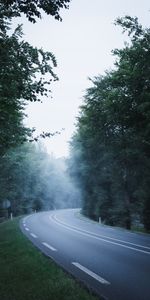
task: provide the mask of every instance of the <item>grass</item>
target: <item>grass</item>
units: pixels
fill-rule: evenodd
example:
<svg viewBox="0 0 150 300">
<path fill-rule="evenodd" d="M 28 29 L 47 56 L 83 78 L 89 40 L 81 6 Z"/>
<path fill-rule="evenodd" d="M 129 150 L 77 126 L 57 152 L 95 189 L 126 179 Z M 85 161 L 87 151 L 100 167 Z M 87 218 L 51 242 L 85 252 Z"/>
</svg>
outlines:
<svg viewBox="0 0 150 300">
<path fill-rule="evenodd" d="M 8 221 L 0 224 L 0 299 L 7 300 L 80 300 L 94 300 L 98 299 L 76 282 L 72 277 L 68 275 L 51 260 L 43 255 L 40 251 L 35 248 L 32 244 L 21 232 L 19 226 L 19 218 L 12 221 Z"/>
<path fill-rule="evenodd" d="M 144 227 L 139 225 L 140 226 L 136 225 L 138 226 L 133 225 L 130 230 L 125 228 L 125 227 L 114 226 L 105 224 L 104 223 L 100 223 L 97 221 L 95 221 L 86 216 L 83 215 L 82 212 L 77 212 L 75 213 L 76 217 L 89 223 L 89 222 L 92 223 L 99 224 L 100 226 L 111 227 L 115 229 L 115 228 L 117 229 L 126 230 L 130 232 L 139 233 L 148 234 L 146 235 L 150 234 L 150 231 L 147 231 Z"/>
<path fill-rule="evenodd" d="M 131 231 L 135 232 L 136 234 L 136 232 L 139 233 L 150 234 L 150 232 L 145 230 L 145 228 L 139 226 L 135 226 L 135 225 L 131 227 Z"/>
</svg>

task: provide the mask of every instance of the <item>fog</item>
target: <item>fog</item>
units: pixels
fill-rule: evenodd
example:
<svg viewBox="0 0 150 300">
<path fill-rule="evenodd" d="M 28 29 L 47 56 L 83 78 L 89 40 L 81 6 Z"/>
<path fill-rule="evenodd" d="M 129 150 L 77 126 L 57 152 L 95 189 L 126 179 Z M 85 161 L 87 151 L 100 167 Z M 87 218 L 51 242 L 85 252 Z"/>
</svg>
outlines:
<svg viewBox="0 0 150 300">
<path fill-rule="evenodd" d="M 0 177 L 1 195 L 0 197 L 1 215 L 8 215 L 12 212 L 14 215 L 18 215 L 26 213 L 31 213 L 37 211 L 51 210 L 55 209 L 70 208 L 76 208 L 81 206 L 81 196 L 78 188 L 71 177 L 68 163 L 65 158 L 56 158 L 52 155 L 48 154 L 42 143 L 25 143 L 25 144 L 10 151 L 5 154 L 0 163 L 1 171 Z M 6 200 L 10 205 L 9 209 L 5 207 Z"/>
<path fill-rule="evenodd" d="M 41 174 L 43 178 L 41 178 L 41 181 L 45 187 L 43 190 L 44 195 L 42 201 L 44 209 L 48 209 L 73 208 L 80 207 L 81 203 L 81 198 L 79 190 L 70 176 L 69 173 L 67 162 L 65 158 L 54 158 L 54 156 L 47 156 L 47 159 L 44 164 L 42 169 L 41 170 Z"/>
</svg>

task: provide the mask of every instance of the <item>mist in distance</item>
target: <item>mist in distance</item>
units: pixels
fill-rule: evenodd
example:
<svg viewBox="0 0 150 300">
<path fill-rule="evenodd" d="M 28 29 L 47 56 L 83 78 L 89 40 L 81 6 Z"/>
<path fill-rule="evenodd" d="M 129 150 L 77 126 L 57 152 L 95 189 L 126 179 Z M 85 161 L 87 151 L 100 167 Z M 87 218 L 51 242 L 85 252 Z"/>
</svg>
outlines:
<svg viewBox="0 0 150 300">
<path fill-rule="evenodd" d="M 54 156 L 47 153 L 45 147 L 40 143 L 25 143 L 25 144 L 10 151 L 8 151 L 1 161 L 1 172 L 0 176 L 1 194 L 1 199 L 0 199 L 2 214 L 10 214 L 11 212 L 15 215 L 30 213 L 37 211 L 41 211 L 58 209 L 69 208 L 77 208 L 81 206 L 81 195 L 79 189 L 70 175 L 69 166 L 65 158 L 55 158 Z M 9 211 L 2 208 L 5 200 L 9 201 L 11 205 Z"/>
</svg>

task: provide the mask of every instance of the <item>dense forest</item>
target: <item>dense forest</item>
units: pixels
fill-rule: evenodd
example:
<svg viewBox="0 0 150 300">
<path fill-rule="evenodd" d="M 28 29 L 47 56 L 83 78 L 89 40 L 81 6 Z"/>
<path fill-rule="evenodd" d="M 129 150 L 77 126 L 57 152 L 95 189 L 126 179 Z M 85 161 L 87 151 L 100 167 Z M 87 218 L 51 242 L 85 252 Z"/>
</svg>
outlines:
<svg viewBox="0 0 150 300">
<path fill-rule="evenodd" d="M 144 28 L 138 23 L 138 19 L 127 16 L 116 20 L 115 24 L 120 25 L 123 31 L 128 33 L 129 38 L 123 49 L 116 49 L 112 52 L 115 58 L 114 70 L 106 71 L 104 75 L 90 79 L 92 85 L 86 91 L 77 121 L 76 130 L 72 138 L 70 156 L 69 160 L 59 159 L 49 156 L 39 141 L 39 138 L 50 138 L 58 132 L 43 132 L 37 136 L 35 129 L 25 127 L 24 122 L 26 105 L 31 102 L 42 101 L 51 94 L 51 83 L 58 80 L 55 70 L 57 63 L 53 53 L 34 47 L 23 39 L 23 30 L 22 25 L 18 25 L 16 29 L 12 30 L 13 19 L 25 15 L 29 22 L 34 23 L 41 17 L 42 11 L 60 21 L 62 20 L 60 14 L 62 8 L 68 8 L 69 0 L 52 1 L 0 0 L 0 139 L 0 212 L 2 216 L 11 212 L 15 215 L 45 209 L 52 209 L 70 207 L 77 207 L 81 205 L 80 199 L 82 198 L 82 210 L 85 215 L 95 220 L 100 220 L 105 224 L 121 226 L 130 229 L 134 225 L 144 226 L 146 231 L 150 231 L 150 92 L 150 28 Z"/>
<path fill-rule="evenodd" d="M 145 230 L 150 231 L 150 121 L 150 28 L 143 29 L 139 23 L 137 18 L 133 18 L 127 16 L 124 18 L 118 18 L 114 24 L 122 26 L 123 32 L 128 32 L 129 40 L 125 45 L 123 49 L 115 49 L 112 54 L 116 57 L 114 69 L 105 73 L 105 75 L 96 77 L 91 80 L 91 87 L 87 89 L 84 98 L 77 121 L 76 127 L 76 131 L 71 141 L 72 175 L 77 180 L 82 192 L 83 206 L 83 213 L 88 216 L 96 220 L 100 217 L 103 223 L 113 225 L 122 226 L 129 229 L 136 224 L 144 224 Z"/>
<path fill-rule="evenodd" d="M 44 101 L 47 96 L 51 99 L 51 82 L 59 80 L 54 70 L 57 65 L 56 59 L 53 53 L 34 47 L 24 40 L 23 32 L 23 28 L 20 24 L 13 30 L 13 22 L 14 18 L 18 17 L 17 21 L 24 14 L 31 24 L 37 22 L 43 11 L 60 22 L 62 19 L 59 11 L 63 8 L 67 9 L 70 0 L 48 1 L 7 0 L 7 1 L 0 0 L 0 217 L 4 217 L 11 214 L 16 215 L 44 209 L 51 209 L 76 206 L 79 200 L 79 196 L 66 172 L 66 164 L 64 159 L 60 160 L 54 158 L 48 155 L 39 141 L 42 138 L 50 138 L 59 132 L 42 132 L 37 135 L 35 128 L 27 128 L 24 121 L 26 105 L 31 102 Z"/>
<path fill-rule="evenodd" d="M 45 149 L 41 143 L 24 143 L 24 144 L 8 151 L 0 161 L 0 170 L 1 168 L 0 179 L 1 193 L 0 198 L 3 204 L 1 214 L 3 211 L 3 216 L 12 213 L 13 215 L 17 215 L 34 212 L 35 211 L 47 210 L 63 208 L 71 208 L 80 206 L 80 195 L 67 173 L 67 165 L 65 159 L 56 159 L 54 156 L 47 154 Z M 7 210 L 5 206 L 7 203 L 11 203 L 11 207 Z"/>
</svg>

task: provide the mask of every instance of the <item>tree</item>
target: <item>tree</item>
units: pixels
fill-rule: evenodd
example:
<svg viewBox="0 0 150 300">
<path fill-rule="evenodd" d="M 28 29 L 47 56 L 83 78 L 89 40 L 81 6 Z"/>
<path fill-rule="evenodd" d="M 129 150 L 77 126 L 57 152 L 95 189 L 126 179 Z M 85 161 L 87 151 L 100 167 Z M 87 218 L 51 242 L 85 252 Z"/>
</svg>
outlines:
<svg viewBox="0 0 150 300">
<path fill-rule="evenodd" d="M 144 29 L 138 23 L 137 18 L 132 18 L 128 16 L 123 19 L 118 19 L 116 23 L 122 26 L 124 31 L 127 30 L 131 39 L 131 44 L 125 44 L 124 48 L 120 50 L 116 49 L 112 52 L 116 57 L 115 70 L 108 72 L 103 76 L 95 77 L 92 81 L 93 86 L 87 90 L 77 123 L 77 132 L 73 139 L 73 150 L 76 154 L 77 145 L 79 149 L 76 164 L 82 181 L 83 195 L 83 209 L 84 213 L 96 219 L 100 216 L 105 223 L 121 225 L 129 229 L 137 218 L 144 222 L 145 229 L 150 231 L 148 219 L 150 218 L 149 211 L 149 188 L 150 184 L 149 169 L 150 159 L 149 155 L 150 151 L 150 79 L 150 29 Z M 82 162 L 78 168 L 78 161 Z"/>
<path fill-rule="evenodd" d="M 4 12 L 3 15 L 11 17 L 16 16 L 20 16 L 22 12 L 28 19 L 30 21 L 34 23 L 36 22 L 36 18 L 41 18 L 41 10 L 42 10 L 47 14 L 52 16 L 56 19 L 61 21 L 62 19 L 59 13 L 61 8 L 66 8 L 66 10 L 69 6 L 67 5 L 69 4 L 71 0 L 54 0 L 56 1 L 50 0 L 31 0 L 33 1 L 25 0 L 0 0 L 1 8 Z"/>
<path fill-rule="evenodd" d="M 1 136 L 0 145 L 0 155 L 2 155 L 8 148 L 26 140 L 28 136 L 32 137 L 32 130 L 25 128 L 23 124 L 24 114 L 24 106 L 26 101 L 41 101 L 41 96 L 46 96 L 50 91 L 48 87 L 52 80 L 58 80 L 57 76 L 53 73 L 53 67 L 56 67 L 56 60 L 54 56 L 51 52 L 44 52 L 43 49 L 38 49 L 30 45 L 22 39 L 23 34 L 21 25 L 18 26 L 12 35 L 9 34 L 9 30 L 11 25 L 11 21 L 13 17 L 17 17 L 24 13 L 28 20 L 35 23 L 37 18 L 41 18 L 41 13 L 42 9 L 46 14 L 53 16 L 56 20 L 62 20 L 59 13 L 61 8 L 68 8 L 68 4 L 71 0 L 62 0 L 56 1 L 48 0 L 36 0 L 32 1 L 24 0 L 0 0 L 1 11 L 0 12 L 0 88 L 1 106 L 0 115 L 1 123 L 0 132 Z M 39 136 L 45 137 L 54 135 L 50 133 L 43 133 Z M 49 79 L 45 79 L 46 74 L 50 75 Z M 39 138 L 33 138 L 33 140 L 37 140 Z"/>
<path fill-rule="evenodd" d="M 54 56 L 51 52 L 45 52 L 41 49 L 33 47 L 22 39 L 23 34 L 22 31 L 22 25 L 17 27 L 12 35 L 9 35 L 7 24 L 1 32 L 0 39 L 0 121 L 0 154 L 4 153 L 8 148 L 26 140 L 27 136 L 31 136 L 32 132 L 31 130 L 25 128 L 23 124 L 24 112 L 25 104 L 29 101 L 35 102 L 36 101 L 41 101 L 41 96 L 47 96 L 50 91 L 49 86 L 52 80 L 59 80 L 53 71 L 53 67 L 56 67 L 56 60 Z M 45 74 L 49 74 L 49 78 L 45 79 Z"/>
<path fill-rule="evenodd" d="M 27 142 L 22 145 L 8 151 L 0 160 L 0 167 L 1 171 L 0 176 L 0 185 L 1 189 L 0 200 L 0 206 L 6 199 L 10 201 L 13 215 L 17 215 L 25 213 L 29 213 L 36 210 L 37 211 L 47 210 L 56 208 L 79 207 L 79 191 L 74 186 L 68 174 L 65 160 L 57 159 L 48 155 L 45 149 L 41 143 L 29 143 Z"/>
<path fill-rule="evenodd" d="M 58 184 L 60 193 L 57 197 L 60 201 L 57 200 L 58 207 L 65 205 L 65 201 L 69 204 L 69 197 L 72 192 L 71 185 L 66 178 L 65 184 L 71 189 L 66 195 L 58 179 L 52 173 L 55 167 L 48 157 L 48 155 L 41 150 L 37 151 L 36 147 L 26 141 L 36 141 L 40 138 L 50 137 L 57 133 L 43 132 L 38 136 L 34 137 L 33 133 L 35 129 L 26 128 L 24 124 L 24 112 L 26 104 L 30 101 L 33 102 L 38 101 L 42 102 L 42 98 L 48 96 L 51 91 L 49 86 L 52 81 L 59 80 L 53 70 L 57 65 L 55 57 L 52 53 L 32 46 L 27 42 L 23 40 L 22 26 L 18 25 L 14 32 L 10 33 L 12 18 L 20 16 L 24 13 L 28 20 L 35 23 L 37 18 L 41 18 L 41 10 L 57 19 L 61 21 L 60 8 L 68 8 L 68 4 L 71 0 L 61 0 L 57 1 L 49 0 L 36 0 L 32 1 L 24 0 L 0 0 L 0 4 L 1 8 L 0 13 L 0 166 L 1 170 L 0 179 L 0 187 L 1 191 L 0 200 L 1 205 L 5 199 L 10 199 L 12 212 L 16 215 L 23 213 L 29 212 L 33 209 L 50 209 L 54 208 L 54 202 L 56 199 L 56 194 L 52 188 Z M 64 178 L 64 173 L 59 177 Z M 50 187 L 50 181 L 53 183 Z"/>
</svg>

